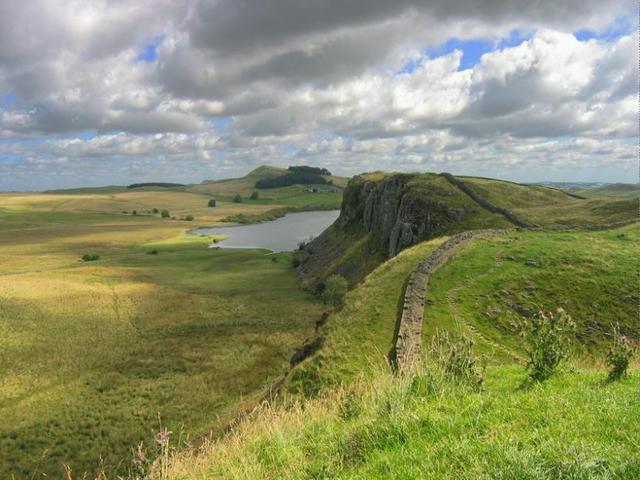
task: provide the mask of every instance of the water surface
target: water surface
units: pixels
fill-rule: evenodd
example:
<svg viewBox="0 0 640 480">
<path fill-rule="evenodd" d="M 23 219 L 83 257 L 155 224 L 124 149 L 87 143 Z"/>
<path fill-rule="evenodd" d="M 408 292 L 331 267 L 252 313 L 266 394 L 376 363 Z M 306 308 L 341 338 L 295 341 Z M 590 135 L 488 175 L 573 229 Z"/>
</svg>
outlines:
<svg viewBox="0 0 640 480">
<path fill-rule="evenodd" d="M 264 248 L 276 252 L 291 251 L 297 248 L 300 242 L 306 241 L 317 236 L 335 221 L 339 214 L 339 209 L 329 211 L 318 211 L 291 213 L 277 220 L 256 224 L 199 228 L 192 232 L 198 235 L 224 235 L 229 237 L 218 244 L 226 248 Z"/>
</svg>

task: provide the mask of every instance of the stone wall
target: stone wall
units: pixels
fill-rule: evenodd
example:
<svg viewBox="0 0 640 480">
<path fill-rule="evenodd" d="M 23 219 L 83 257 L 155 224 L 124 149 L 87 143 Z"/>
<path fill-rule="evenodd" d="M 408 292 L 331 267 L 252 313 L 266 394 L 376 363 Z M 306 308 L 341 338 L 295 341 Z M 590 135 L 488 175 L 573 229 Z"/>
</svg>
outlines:
<svg viewBox="0 0 640 480">
<path fill-rule="evenodd" d="M 434 272 L 444 264 L 459 247 L 474 239 L 505 234 L 509 230 L 475 230 L 461 233 L 450 238 L 437 248 L 427 257 L 419 263 L 412 273 L 406 288 L 402 314 L 400 319 L 395 348 L 396 371 L 402 372 L 411 368 L 420 357 L 422 344 L 422 325 L 425 312 L 425 299 L 429 281 Z"/>
<path fill-rule="evenodd" d="M 482 207 L 494 213 L 497 213 L 502 215 L 509 221 L 517 226 L 525 228 L 533 228 L 537 226 L 517 217 L 513 212 L 505 208 L 497 206 L 492 203 L 487 199 L 478 194 L 472 187 L 455 177 L 449 173 L 441 173 L 440 175 L 452 184 L 461 190 Z"/>
</svg>

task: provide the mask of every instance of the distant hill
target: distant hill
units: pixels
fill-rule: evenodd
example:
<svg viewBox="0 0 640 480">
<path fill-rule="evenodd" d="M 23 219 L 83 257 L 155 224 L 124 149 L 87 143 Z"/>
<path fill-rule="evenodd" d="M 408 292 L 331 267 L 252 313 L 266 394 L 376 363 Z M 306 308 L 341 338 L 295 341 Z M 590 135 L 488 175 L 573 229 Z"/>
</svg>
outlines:
<svg viewBox="0 0 640 480">
<path fill-rule="evenodd" d="M 276 204 L 299 209 L 339 209 L 342 199 L 342 191 L 348 182 L 347 178 L 330 175 L 322 175 L 318 184 L 303 182 L 290 181 L 292 174 L 304 176 L 317 174 L 302 173 L 283 168 L 264 165 L 253 170 L 243 177 L 209 181 L 186 188 L 189 192 L 209 195 L 221 201 L 232 201 L 236 195 L 240 195 L 244 201 L 253 201 L 264 204 Z M 258 200 L 249 200 L 253 192 L 258 192 Z M 262 182 L 266 184 L 267 188 L 256 187 Z"/>
<path fill-rule="evenodd" d="M 640 185 L 636 184 L 618 183 L 608 184 L 585 188 L 573 188 L 569 190 L 571 192 L 587 198 L 608 197 L 640 197 Z"/>
</svg>

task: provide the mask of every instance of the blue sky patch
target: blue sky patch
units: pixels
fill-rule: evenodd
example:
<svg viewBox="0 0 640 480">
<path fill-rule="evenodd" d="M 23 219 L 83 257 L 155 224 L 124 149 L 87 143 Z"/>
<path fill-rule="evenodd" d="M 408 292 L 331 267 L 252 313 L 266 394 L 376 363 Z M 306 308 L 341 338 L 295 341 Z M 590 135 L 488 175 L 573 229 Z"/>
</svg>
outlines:
<svg viewBox="0 0 640 480">
<path fill-rule="evenodd" d="M 16 99 L 16 95 L 10 92 L 9 93 L 5 93 L 1 95 L 0 96 L 0 106 L 8 106 L 14 103 Z"/>
<path fill-rule="evenodd" d="M 154 37 L 149 43 L 145 44 L 144 49 L 136 56 L 136 61 L 141 62 L 146 62 L 151 63 L 157 61 L 158 56 L 157 52 L 157 48 L 161 45 L 164 40 L 165 36 L 161 34 L 160 36 Z"/>
<path fill-rule="evenodd" d="M 630 16 L 619 17 L 604 30 L 599 32 L 591 29 L 582 29 L 574 32 L 574 36 L 580 41 L 587 41 L 593 39 L 609 43 L 609 42 L 613 42 L 624 36 L 631 34 L 637 27 L 633 20 Z"/>
<path fill-rule="evenodd" d="M 458 68 L 459 71 L 473 68 L 481 59 L 482 55 L 498 50 L 517 46 L 531 38 L 530 34 L 524 34 L 518 30 L 512 30 L 508 37 L 504 37 L 497 41 L 487 38 L 482 38 L 461 40 L 456 38 L 449 39 L 446 43 L 434 48 L 428 48 L 423 51 L 423 57 L 407 61 L 399 71 L 398 73 L 411 73 L 421 66 L 425 59 L 432 59 L 451 54 L 454 50 L 459 50 L 463 53 L 460 64 Z"/>
<path fill-rule="evenodd" d="M 210 120 L 210 124 L 211 124 L 214 130 L 219 131 L 224 130 L 233 124 L 233 117 L 229 116 L 221 116 L 219 117 L 215 117 Z"/>
</svg>

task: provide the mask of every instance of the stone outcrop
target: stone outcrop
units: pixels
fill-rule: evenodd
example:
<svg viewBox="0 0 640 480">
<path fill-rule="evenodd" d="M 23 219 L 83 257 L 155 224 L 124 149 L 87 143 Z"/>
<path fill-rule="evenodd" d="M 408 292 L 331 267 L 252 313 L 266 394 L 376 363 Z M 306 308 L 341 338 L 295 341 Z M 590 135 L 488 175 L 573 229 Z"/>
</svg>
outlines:
<svg viewBox="0 0 640 480">
<path fill-rule="evenodd" d="M 396 370 L 401 373 L 410 369 L 420 357 L 422 342 L 422 325 L 425 312 L 425 299 L 429 281 L 434 272 L 444 264 L 458 248 L 473 239 L 505 234 L 508 230 L 478 230 L 469 231 L 453 236 L 437 248 L 427 257 L 417 265 L 410 276 L 405 293 L 402 313 L 399 322 L 398 332 L 395 345 L 395 354 Z"/>
<path fill-rule="evenodd" d="M 386 253 L 387 258 L 391 258 L 404 249 L 427 239 L 443 234 L 448 226 L 461 220 L 468 212 L 461 208 L 452 207 L 445 198 L 454 194 L 451 190 L 439 189 L 433 197 L 426 194 L 418 194 L 406 186 L 415 175 L 395 174 L 376 181 L 360 181 L 356 178 L 347 188 L 338 224 L 344 227 L 355 222 L 362 226 L 365 232 L 373 232 Z M 438 189 L 435 185 L 430 188 Z"/>
</svg>

